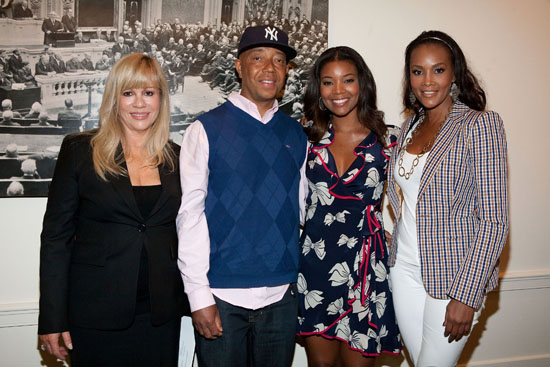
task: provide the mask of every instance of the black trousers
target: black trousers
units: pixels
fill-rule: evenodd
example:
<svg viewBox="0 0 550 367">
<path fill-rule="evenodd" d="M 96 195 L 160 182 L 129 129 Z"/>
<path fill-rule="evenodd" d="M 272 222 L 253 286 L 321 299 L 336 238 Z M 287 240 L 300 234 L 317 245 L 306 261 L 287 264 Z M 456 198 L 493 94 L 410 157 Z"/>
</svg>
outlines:
<svg viewBox="0 0 550 367">
<path fill-rule="evenodd" d="M 150 313 L 136 315 L 134 322 L 128 329 L 120 330 L 100 330 L 83 328 L 74 326 L 70 327 L 73 349 L 70 353 L 71 367 L 124 367 L 128 366 L 159 367 L 177 367 L 179 348 L 180 326 L 180 318 L 156 327 L 152 326 Z"/>
</svg>

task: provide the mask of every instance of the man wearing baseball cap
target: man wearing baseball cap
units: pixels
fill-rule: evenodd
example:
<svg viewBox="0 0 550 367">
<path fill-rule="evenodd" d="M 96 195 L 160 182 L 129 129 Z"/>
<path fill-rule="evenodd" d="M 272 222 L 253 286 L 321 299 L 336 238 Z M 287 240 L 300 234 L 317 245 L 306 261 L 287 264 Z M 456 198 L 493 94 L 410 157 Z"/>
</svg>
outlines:
<svg viewBox="0 0 550 367">
<path fill-rule="evenodd" d="M 246 27 L 239 43 L 235 67 L 241 82 L 241 91 L 232 93 L 224 104 L 202 115 L 187 129 L 183 139 L 180 157 L 182 203 L 177 220 L 179 241 L 178 262 L 191 305 L 199 366 L 271 367 L 289 366 L 292 358 L 297 312 L 297 281 L 299 224 L 303 217 L 307 182 L 305 175 L 307 140 L 299 123 L 278 110 L 277 97 L 284 86 L 289 60 L 296 56 L 296 51 L 288 45 L 288 35 L 274 26 Z"/>
</svg>

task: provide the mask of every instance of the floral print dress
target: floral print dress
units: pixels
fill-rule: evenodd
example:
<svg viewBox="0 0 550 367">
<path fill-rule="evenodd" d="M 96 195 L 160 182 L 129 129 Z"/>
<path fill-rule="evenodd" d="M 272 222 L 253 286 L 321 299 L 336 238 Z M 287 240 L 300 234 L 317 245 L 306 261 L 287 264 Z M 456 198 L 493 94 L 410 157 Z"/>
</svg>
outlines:
<svg viewBox="0 0 550 367">
<path fill-rule="evenodd" d="M 334 138 L 334 131 L 330 128 L 320 142 L 309 147 L 306 170 L 309 186 L 306 220 L 300 241 L 302 251 L 297 285 L 299 294 L 298 336 L 321 335 L 327 338 L 341 340 L 351 348 L 367 356 L 375 356 L 384 353 L 398 354 L 402 347 L 401 340 L 395 318 L 388 277 L 386 241 L 382 224 L 381 204 L 391 149 L 395 144 L 396 138 L 395 129 L 388 129 L 387 141 L 381 144 L 372 132 L 353 150 L 357 158 L 343 175 L 339 178 L 334 160 L 329 150 Z"/>
</svg>

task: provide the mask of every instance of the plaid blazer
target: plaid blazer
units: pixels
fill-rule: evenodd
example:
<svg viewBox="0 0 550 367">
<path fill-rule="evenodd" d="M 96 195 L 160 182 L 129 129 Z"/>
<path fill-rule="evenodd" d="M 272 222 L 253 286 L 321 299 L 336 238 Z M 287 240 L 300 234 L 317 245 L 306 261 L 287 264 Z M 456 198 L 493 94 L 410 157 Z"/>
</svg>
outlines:
<svg viewBox="0 0 550 367">
<path fill-rule="evenodd" d="M 498 284 L 499 257 L 507 239 L 508 225 L 507 156 L 505 132 L 500 116 L 493 111 L 481 112 L 475 111 L 457 101 L 451 111 L 449 118 L 442 128 L 429 154 L 422 174 L 416 209 L 416 226 L 422 277 L 426 290 L 432 297 L 440 299 L 453 298 L 476 309 L 480 307 L 485 293 L 494 289 Z M 395 149 L 390 160 L 387 195 L 396 218 L 400 218 L 402 194 L 393 177 L 399 150 Z M 389 253 L 389 265 L 394 266 L 397 252 L 397 226 L 395 226 Z M 396 145 L 401 148 L 414 116 L 404 122 Z"/>
</svg>

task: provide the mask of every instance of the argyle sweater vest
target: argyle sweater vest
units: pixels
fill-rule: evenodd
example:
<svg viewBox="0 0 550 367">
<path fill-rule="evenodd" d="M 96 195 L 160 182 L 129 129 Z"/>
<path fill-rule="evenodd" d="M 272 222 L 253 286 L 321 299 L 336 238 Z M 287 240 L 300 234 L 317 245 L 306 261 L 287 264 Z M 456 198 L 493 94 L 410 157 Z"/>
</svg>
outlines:
<svg viewBox="0 0 550 367">
<path fill-rule="evenodd" d="M 279 111 L 266 125 L 228 102 L 198 117 L 204 127 L 209 143 L 209 178 L 205 208 L 210 238 L 210 269 L 207 275 L 212 288 L 248 288 L 280 285 L 296 281 L 299 255 L 298 243 L 299 235 L 299 195 L 300 169 L 305 159 L 307 139 L 298 122 Z"/>
</svg>

